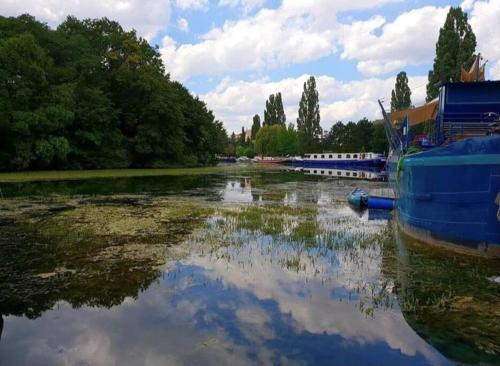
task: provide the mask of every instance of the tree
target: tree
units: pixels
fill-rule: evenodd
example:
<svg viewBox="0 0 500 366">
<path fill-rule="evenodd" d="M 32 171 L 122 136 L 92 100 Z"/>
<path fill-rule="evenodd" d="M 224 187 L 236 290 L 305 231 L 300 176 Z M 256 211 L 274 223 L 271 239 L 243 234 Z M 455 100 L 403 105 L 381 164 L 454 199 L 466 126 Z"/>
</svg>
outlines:
<svg viewBox="0 0 500 366">
<path fill-rule="evenodd" d="M 474 54 L 476 46 L 476 38 L 468 21 L 467 14 L 459 7 L 451 7 L 448 13 L 444 26 L 440 29 L 439 36 L 436 46 L 436 55 L 434 62 L 433 69 L 429 71 L 427 89 L 427 102 L 438 96 L 439 88 L 439 84 L 451 81 L 460 81 L 461 66 L 470 67 L 474 59 Z"/>
<path fill-rule="evenodd" d="M 296 155 L 298 152 L 298 136 L 296 131 L 292 128 L 288 128 L 286 129 L 281 126 L 279 126 L 283 128 L 281 128 L 278 134 L 278 138 L 277 155 Z"/>
<path fill-rule="evenodd" d="M 151 46 L 133 31 L 125 31 L 118 23 L 105 18 L 81 20 L 69 16 L 55 31 L 26 14 L 16 18 L 0 18 L 0 170 L 109 168 L 128 167 L 163 167 L 175 165 L 196 165 L 213 164 L 216 155 L 227 147 L 227 134 L 222 124 L 199 98 L 195 97 L 180 83 L 172 81 L 165 69 L 157 48 Z"/>
<path fill-rule="evenodd" d="M 256 136 L 257 133 L 261 127 L 261 122 L 260 117 L 257 113 L 253 118 L 253 122 L 251 130 L 251 139 L 254 140 Z"/>
<path fill-rule="evenodd" d="M 411 91 L 408 85 L 408 80 L 406 72 L 403 71 L 397 74 L 396 80 L 395 87 L 392 91 L 391 102 L 391 112 L 407 109 L 411 107 Z"/>
<path fill-rule="evenodd" d="M 373 122 L 372 125 L 372 135 L 371 146 L 370 151 L 377 153 L 386 153 L 389 151 L 389 147 L 387 138 L 385 132 L 384 124 L 380 122 Z"/>
<path fill-rule="evenodd" d="M 246 132 L 244 127 L 242 126 L 240 137 L 240 144 L 245 145 L 246 143 Z"/>
<path fill-rule="evenodd" d="M 298 147 L 298 139 L 297 132 L 292 129 L 288 129 L 278 123 L 277 125 L 268 126 L 268 125 L 262 127 L 257 134 L 254 145 L 255 150 L 258 154 L 267 155 L 292 155 L 297 153 Z"/>
<path fill-rule="evenodd" d="M 345 142 L 345 134 L 346 126 L 340 121 L 332 126 L 330 130 L 327 134 L 324 140 L 324 150 L 335 152 L 343 152 L 343 146 Z"/>
<path fill-rule="evenodd" d="M 299 141 L 300 147 L 303 152 L 310 151 L 314 151 L 318 148 L 320 139 L 322 135 L 322 129 L 320 124 L 319 94 L 316 88 L 316 83 L 315 79 L 312 75 L 304 85 L 302 96 L 300 101 L 297 122 L 297 128 L 299 135 Z"/>
<path fill-rule="evenodd" d="M 266 108 L 264 112 L 264 125 L 272 126 L 277 124 L 285 126 L 286 121 L 286 117 L 283 106 L 281 92 L 276 94 L 271 94 L 266 102 Z"/>
</svg>

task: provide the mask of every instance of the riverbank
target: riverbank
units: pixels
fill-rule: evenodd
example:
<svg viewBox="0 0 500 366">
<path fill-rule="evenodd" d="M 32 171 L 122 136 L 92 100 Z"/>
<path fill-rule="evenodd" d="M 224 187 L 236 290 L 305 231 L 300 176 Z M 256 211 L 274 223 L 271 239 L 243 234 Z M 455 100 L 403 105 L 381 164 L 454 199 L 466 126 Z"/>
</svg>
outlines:
<svg viewBox="0 0 500 366">
<path fill-rule="evenodd" d="M 78 180 L 102 178 L 118 178 L 137 177 L 160 176 L 202 175 L 205 174 L 215 174 L 234 170 L 239 168 L 236 166 L 222 165 L 214 166 L 192 168 L 178 168 L 156 169 L 120 169 L 65 171 L 39 171 L 17 172 L 0 173 L 0 183 L 32 182 L 40 181 L 63 180 Z"/>
</svg>

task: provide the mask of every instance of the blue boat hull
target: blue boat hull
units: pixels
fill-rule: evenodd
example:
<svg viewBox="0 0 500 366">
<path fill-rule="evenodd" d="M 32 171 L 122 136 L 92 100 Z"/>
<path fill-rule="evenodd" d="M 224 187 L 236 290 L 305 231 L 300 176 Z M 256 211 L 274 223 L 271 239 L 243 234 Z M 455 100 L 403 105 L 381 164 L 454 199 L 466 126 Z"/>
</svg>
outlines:
<svg viewBox="0 0 500 366">
<path fill-rule="evenodd" d="M 500 256 L 500 222 L 498 202 L 500 198 L 500 136 L 469 138 L 446 146 L 407 156 L 400 161 L 398 154 L 393 154 L 388 165 L 390 179 L 397 197 L 396 203 L 398 220 L 404 231 L 417 238 L 430 243 L 446 244 L 495 256 Z"/>
</svg>

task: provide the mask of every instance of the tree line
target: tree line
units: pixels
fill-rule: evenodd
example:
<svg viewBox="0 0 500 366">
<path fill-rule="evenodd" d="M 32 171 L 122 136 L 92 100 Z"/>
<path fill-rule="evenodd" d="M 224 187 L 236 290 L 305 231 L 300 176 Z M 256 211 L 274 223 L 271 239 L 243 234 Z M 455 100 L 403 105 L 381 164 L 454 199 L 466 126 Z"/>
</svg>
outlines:
<svg viewBox="0 0 500 366">
<path fill-rule="evenodd" d="M 303 90 L 298 109 L 298 116 L 296 120 L 296 125 L 292 123 L 286 124 L 287 119 L 284 111 L 281 93 L 271 94 L 266 102 L 263 122 L 257 113 L 253 118 L 251 132 L 251 138 L 247 140 L 244 127 L 239 138 L 233 133 L 226 151 L 226 155 L 246 156 L 251 157 L 257 155 L 298 155 L 309 153 L 325 151 L 338 152 L 346 152 L 369 151 L 381 153 L 388 152 L 388 146 L 385 135 L 383 124 L 369 121 L 365 118 L 357 122 L 350 121 L 345 124 L 340 121 L 333 125 L 329 131 L 324 132 L 320 124 L 321 118 L 320 114 L 319 95 L 316 84 L 315 76 L 310 76 L 303 86 Z"/>
<path fill-rule="evenodd" d="M 251 141 L 246 141 L 245 137 L 238 141 L 232 137 L 227 151 L 234 154 L 252 156 L 257 154 L 270 155 L 293 155 L 320 151 L 343 152 L 371 151 L 381 153 L 389 151 L 382 123 L 370 122 L 365 118 L 355 123 L 351 121 L 347 123 L 336 122 L 327 133 L 323 133 L 320 123 L 319 95 L 316 86 L 316 79 L 312 76 L 305 82 L 299 105 L 296 125 L 291 124 L 287 126 L 281 93 L 271 95 L 267 101 L 262 126 L 260 116 L 254 115 L 251 131 Z M 438 96 L 440 86 L 444 83 L 452 81 L 460 81 L 461 68 L 471 66 L 475 58 L 476 38 L 468 21 L 466 13 L 459 7 L 449 9 L 444 25 L 439 32 L 433 68 L 429 72 L 428 77 L 426 101 L 431 101 Z M 391 93 L 391 111 L 399 111 L 413 107 L 411 99 L 412 92 L 408 84 L 408 76 L 404 70 L 397 74 L 394 88 Z M 423 133 L 432 134 L 434 123 L 430 121 L 412 128 L 416 134 Z"/>
<path fill-rule="evenodd" d="M 216 154 L 252 156 L 256 154 L 275 155 L 291 155 L 323 151 L 341 152 L 360 151 L 385 152 L 387 148 L 381 124 L 363 119 L 357 122 L 337 123 L 327 132 L 322 131 L 319 100 L 315 77 L 311 76 L 304 84 L 295 123 L 287 123 L 281 92 L 271 94 L 266 102 L 263 119 L 256 113 L 252 121 L 251 138 L 247 140 L 244 128 L 238 140 L 235 134 L 228 137 L 223 125 L 199 98 L 193 97 L 183 85 L 171 80 L 163 65 L 157 47 L 152 47 L 133 31 L 127 32 L 117 23 L 104 18 L 80 20 L 70 16 L 54 30 L 27 14 L 15 18 L 0 17 L 0 170 L 55 169 L 84 169 L 142 167 L 190 166 L 214 163 Z M 428 76 L 426 101 L 436 98 L 442 83 L 460 80 L 460 67 L 470 67 L 475 57 L 476 39 L 465 13 L 459 8 L 450 8 L 444 25 L 440 30 L 433 67 Z M 396 83 L 391 95 L 391 111 L 413 107 L 407 74 L 403 71 L 396 76 Z"/>
<path fill-rule="evenodd" d="M 15 18 L 0 17 L 0 170 L 51 169 L 81 169 L 143 167 L 161 167 L 183 165 L 201 165 L 214 163 L 216 154 L 222 152 L 227 141 L 227 135 L 220 121 L 216 121 L 204 102 L 192 96 L 184 86 L 170 79 L 164 68 L 157 48 L 152 47 L 134 31 L 126 32 L 118 23 L 105 18 L 80 20 L 70 16 L 54 30 L 29 15 L 23 15 Z"/>
</svg>

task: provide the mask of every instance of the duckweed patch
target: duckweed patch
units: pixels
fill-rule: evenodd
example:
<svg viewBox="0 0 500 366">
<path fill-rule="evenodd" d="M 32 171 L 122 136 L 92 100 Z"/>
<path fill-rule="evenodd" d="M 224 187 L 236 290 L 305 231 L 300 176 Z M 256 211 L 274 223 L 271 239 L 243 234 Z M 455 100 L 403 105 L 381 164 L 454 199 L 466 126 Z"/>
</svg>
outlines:
<svg viewBox="0 0 500 366">
<path fill-rule="evenodd" d="M 180 200 L 150 200 L 146 197 L 127 198 L 115 197 L 108 202 L 99 197 L 78 202 L 68 203 L 63 210 L 54 210 L 50 202 L 24 202 L 17 200 L 7 203 L 8 213 L 0 214 L 0 221 L 10 220 L 0 239 L 2 254 L 0 258 L 0 307 L 3 313 L 24 314 L 32 318 L 52 307 L 54 303 L 62 299 L 77 307 L 84 304 L 108 307 L 120 304 L 126 296 L 135 298 L 138 293 L 149 286 L 159 275 L 159 266 L 164 266 L 167 261 L 181 258 L 188 254 L 174 248 L 202 224 L 212 211 L 210 207 Z"/>
</svg>

